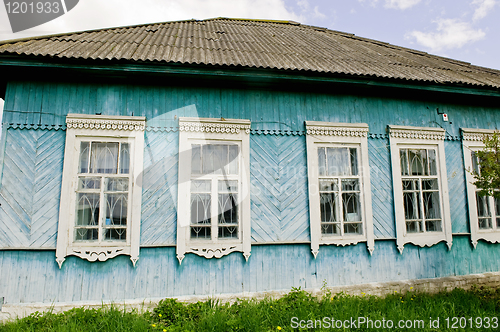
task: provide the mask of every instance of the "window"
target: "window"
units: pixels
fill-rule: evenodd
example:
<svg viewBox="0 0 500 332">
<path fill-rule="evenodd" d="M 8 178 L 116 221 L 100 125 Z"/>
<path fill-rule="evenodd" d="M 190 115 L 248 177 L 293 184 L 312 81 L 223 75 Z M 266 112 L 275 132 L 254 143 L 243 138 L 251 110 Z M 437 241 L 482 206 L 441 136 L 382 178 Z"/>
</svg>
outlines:
<svg viewBox="0 0 500 332">
<path fill-rule="evenodd" d="M 364 124 L 333 123 L 306 121 L 307 137 L 307 150 L 311 231 L 311 246 L 312 252 L 315 258 L 319 250 L 319 245 L 324 244 L 346 245 L 361 242 L 367 242 L 367 249 L 372 253 L 374 245 L 368 158 L 367 138 L 368 126 Z"/>
<path fill-rule="evenodd" d="M 249 138 L 250 122 L 246 120 L 224 120 L 189 118 L 181 118 L 179 123 L 180 133 L 178 212 L 177 255 L 180 264 L 187 253 L 193 253 L 208 258 L 219 258 L 235 251 L 242 252 L 247 260 L 250 255 L 250 218 L 249 175 Z"/>
<path fill-rule="evenodd" d="M 432 148 L 426 149 L 420 149 L 400 148 L 401 177 L 403 192 L 403 202 L 406 226 L 406 233 L 442 232 L 442 224 L 440 202 L 439 180 L 437 176 L 436 161 L 436 150 Z"/>
<path fill-rule="evenodd" d="M 500 200 L 494 198 L 489 196 L 479 196 L 478 190 L 474 184 L 475 180 L 471 172 L 474 170 L 480 172 L 476 151 L 483 149 L 484 145 L 482 141 L 484 135 L 492 134 L 494 130 L 474 129 L 468 129 L 462 128 L 463 147 L 464 161 L 466 172 L 468 206 L 471 235 L 471 241 L 475 249 L 480 239 L 493 243 L 500 243 Z"/>
<path fill-rule="evenodd" d="M 429 246 L 445 240 L 450 248 L 452 243 L 451 222 L 449 207 L 447 180 L 444 155 L 444 130 L 440 128 L 430 128 L 389 126 L 394 192 L 394 198 L 398 249 L 402 253 L 405 243 L 411 243 L 421 246 Z"/>
<path fill-rule="evenodd" d="M 139 256 L 139 242 L 141 191 L 136 185 L 137 179 L 142 170 L 142 164 L 145 118 L 141 117 L 115 117 L 79 115 L 69 114 L 66 121 L 67 125 L 66 147 L 65 151 L 57 249 L 56 255 L 60 268 L 67 255 L 74 255 L 90 261 L 103 261 L 121 254 L 130 255 L 134 266 Z"/>
</svg>

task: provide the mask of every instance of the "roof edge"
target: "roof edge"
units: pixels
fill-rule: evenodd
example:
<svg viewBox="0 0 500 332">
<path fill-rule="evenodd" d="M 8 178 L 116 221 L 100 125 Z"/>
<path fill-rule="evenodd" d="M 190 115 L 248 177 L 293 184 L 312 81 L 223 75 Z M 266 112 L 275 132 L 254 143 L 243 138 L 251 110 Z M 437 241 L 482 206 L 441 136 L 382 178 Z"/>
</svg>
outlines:
<svg viewBox="0 0 500 332">
<path fill-rule="evenodd" d="M 191 64 L 187 66 L 176 63 L 171 63 L 160 65 L 147 63 L 123 62 L 120 66 L 106 64 L 104 59 L 99 65 L 90 66 L 85 59 L 80 64 L 54 62 L 50 64 L 44 61 L 34 61 L 28 57 L 22 60 L 17 58 L 8 60 L 0 55 L 0 68 L 14 65 L 20 67 L 30 68 L 37 67 L 41 68 L 68 69 L 102 72 L 117 73 L 123 72 L 148 74 L 197 75 L 208 77 L 223 77 L 237 79 L 250 74 L 254 79 L 266 81 L 270 79 L 287 79 L 293 81 L 335 83 L 348 83 L 366 86 L 376 86 L 384 88 L 402 88 L 412 90 L 424 90 L 437 92 L 487 96 L 500 98 L 500 88 L 467 84 L 441 84 L 434 82 L 403 79 L 386 79 L 382 77 L 377 77 L 362 75 L 334 74 L 328 73 L 282 71 L 278 69 L 268 70 L 261 68 L 251 68 L 241 67 L 232 69 L 227 66 L 208 67 L 204 65 Z"/>
</svg>

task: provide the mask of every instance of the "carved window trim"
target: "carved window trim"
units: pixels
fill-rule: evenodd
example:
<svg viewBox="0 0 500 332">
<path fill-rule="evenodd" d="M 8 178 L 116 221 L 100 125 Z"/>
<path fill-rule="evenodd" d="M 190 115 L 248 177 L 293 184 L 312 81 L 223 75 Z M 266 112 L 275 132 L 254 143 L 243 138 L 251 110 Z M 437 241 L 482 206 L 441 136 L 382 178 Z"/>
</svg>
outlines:
<svg viewBox="0 0 500 332">
<path fill-rule="evenodd" d="M 471 172 L 473 168 L 472 161 L 472 152 L 480 150 L 484 148 L 484 143 L 482 142 L 484 135 L 490 135 L 494 133 L 494 130 L 461 128 L 462 134 L 463 154 L 466 177 L 467 195 L 469 216 L 471 239 L 471 243 L 475 249 L 479 240 L 483 240 L 492 243 L 500 243 L 500 227 L 494 227 L 496 221 L 494 217 L 498 217 L 494 210 L 493 198 L 488 196 L 488 202 L 493 225 L 492 229 L 480 229 L 478 222 L 479 220 L 477 208 L 476 187 L 474 184 L 475 180 Z"/>
<path fill-rule="evenodd" d="M 369 164 L 367 139 L 368 129 L 368 125 L 363 123 L 335 123 L 311 121 L 305 121 L 306 131 L 307 159 L 308 173 L 310 226 L 311 234 L 311 248 L 312 254 L 316 257 L 319 251 L 319 246 L 331 244 L 341 246 L 356 244 L 360 242 L 366 242 L 368 251 L 372 253 L 374 249 L 374 241 L 372 207 Z M 359 151 L 358 162 L 359 176 L 355 176 L 360 179 L 360 199 L 361 213 L 363 221 L 363 234 L 359 235 L 327 236 L 322 235 L 321 226 L 319 183 L 318 150 L 321 147 L 354 147 Z"/>
<path fill-rule="evenodd" d="M 60 269 L 67 256 L 73 255 L 92 262 L 97 261 L 103 261 L 121 255 L 129 255 L 134 267 L 139 257 L 140 226 L 142 190 L 138 185 L 143 168 L 143 157 L 145 118 L 129 116 L 111 116 L 68 114 L 66 120 L 67 127 L 59 216 L 56 256 L 56 260 Z M 81 141 L 114 143 L 125 142 L 130 144 L 130 169 L 128 175 L 131 185 L 128 191 L 129 195 L 128 206 L 127 234 L 124 242 L 103 241 L 99 244 L 90 242 L 78 242 L 73 240 L 73 232 L 75 220 L 76 198 L 76 192 L 78 181 L 78 167 Z"/>
<path fill-rule="evenodd" d="M 246 260 L 250 257 L 251 251 L 250 199 L 250 151 L 249 144 L 250 120 L 228 119 L 194 118 L 180 117 L 179 122 L 178 205 L 177 214 L 177 256 L 180 265 L 188 252 L 207 258 L 220 258 L 233 252 L 242 252 Z M 226 142 L 238 145 L 240 150 L 238 157 L 239 162 L 238 183 L 239 187 L 238 191 L 239 199 L 238 209 L 239 221 L 239 239 L 202 240 L 198 239 L 191 239 L 191 224 L 190 220 L 191 209 L 190 205 L 191 197 L 191 144 L 221 143 Z"/>
<path fill-rule="evenodd" d="M 447 243 L 448 248 L 451 249 L 452 243 L 452 234 L 448 187 L 444 146 L 445 130 L 441 128 L 400 126 L 389 125 L 389 132 L 392 170 L 394 193 L 394 203 L 396 224 L 397 244 L 398 249 L 402 255 L 405 243 L 411 243 L 420 247 L 427 246 L 431 246 L 443 241 Z M 437 155 L 437 175 L 439 186 L 439 192 L 442 223 L 442 231 L 438 232 L 408 233 L 406 229 L 406 223 L 404 207 L 401 169 L 400 158 L 400 150 L 405 148 L 424 149 L 432 149 L 436 151 Z"/>
</svg>

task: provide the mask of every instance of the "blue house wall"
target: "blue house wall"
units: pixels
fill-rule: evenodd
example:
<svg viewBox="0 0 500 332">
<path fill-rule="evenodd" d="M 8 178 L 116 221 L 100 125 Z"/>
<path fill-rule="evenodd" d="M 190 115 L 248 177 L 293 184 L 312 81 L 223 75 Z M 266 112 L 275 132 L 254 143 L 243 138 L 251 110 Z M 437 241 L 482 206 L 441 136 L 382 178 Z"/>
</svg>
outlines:
<svg viewBox="0 0 500 332">
<path fill-rule="evenodd" d="M 471 106 L 451 102 L 448 97 L 445 102 L 350 93 L 281 91 L 274 89 L 249 89 L 152 85 L 28 82 L 20 81 L 7 84 L 3 121 L 4 131 L 0 151 L 1 178 L 0 189 L 0 297 L 4 296 L 6 303 L 105 300 L 285 290 L 295 287 L 320 288 L 325 280 L 329 286 L 396 280 L 428 278 L 498 271 L 500 245 L 481 241 L 475 250 L 470 244 L 460 127 L 494 129 L 500 124 L 500 108 Z M 69 257 L 60 271 L 55 260 L 55 251 L 65 137 L 65 118 L 68 113 L 147 116 L 145 139 L 140 258 L 135 269 L 126 257 L 117 257 L 105 262 L 90 263 L 75 257 Z M 178 134 L 176 124 L 180 116 L 247 119 L 252 121 L 250 148 L 252 255 L 247 263 L 239 252 L 218 259 L 207 259 L 190 254 L 180 266 L 175 256 Z M 375 251 L 371 257 L 363 243 L 344 247 L 322 246 L 316 259 L 310 253 L 310 241 L 304 120 L 339 122 L 364 122 L 370 126 L 368 140 L 375 242 Z M 445 148 L 454 245 L 450 251 L 443 242 L 427 249 L 406 244 L 403 254 L 397 252 L 389 145 L 386 128 L 390 124 L 446 128 Z M 444 122 L 435 109 L 448 113 L 451 122 Z"/>
</svg>

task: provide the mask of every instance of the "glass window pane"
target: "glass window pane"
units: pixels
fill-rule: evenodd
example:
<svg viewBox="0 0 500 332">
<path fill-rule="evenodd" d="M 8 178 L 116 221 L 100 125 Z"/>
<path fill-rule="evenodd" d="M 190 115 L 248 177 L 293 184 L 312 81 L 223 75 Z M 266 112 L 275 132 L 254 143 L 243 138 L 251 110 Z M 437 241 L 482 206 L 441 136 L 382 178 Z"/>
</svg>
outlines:
<svg viewBox="0 0 500 332">
<path fill-rule="evenodd" d="M 479 161 L 477 153 L 474 150 L 471 154 L 472 160 L 472 167 L 475 172 L 479 174 Z"/>
<path fill-rule="evenodd" d="M 343 213 L 344 221 L 349 222 L 362 221 L 361 213 L 361 209 L 359 197 L 359 193 L 343 193 L 342 195 Z"/>
<path fill-rule="evenodd" d="M 362 223 L 347 223 L 349 224 L 344 224 L 344 233 L 347 234 L 362 234 Z"/>
<path fill-rule="evenodd" d="M 127 225 L 127 220 L 128 198 L 128 194 L 106 194 L 106 210 L 105 225 L 108 226 L 120 225 L 122 226 Z"/>
<path fill-rule="evenodd" d="M 492 229 L 492 222 L 491 218 L 478 218 L 478 225 L 479 229 Z"/>
<path fill-rule="evenodd" d="M 424 175 L 428 175 L 427 166 L 427 150 L 423 149 L 409 149 L 408 151 L 409 171 L 409 175 L 420 176 Z"/>
<path fill-rule="evenodd" d="M 325 148 L 318 148 L 318 165 L 319 175 L 321 176 L 325 176 L 326 174 L 326 155 Z"/>
<path fill-rule="evenodd" d="M 349 175 L 358 175 L 358 162 L 357 149 L 355 148 L 350 148 L 349 151 L 350 151 L 351 163 L 351 174 Z"/>
<path fill-rule="evenodd" d="M 422 182 L 422 189 L 425 190 L 437 190 L 439 189 L 438 184 L 438 180 L 436 179 L 423 179 Z"/>
<path fill-rule="evenodd" d="M 490 212 L 489 203 L 489 197 L 487 196 L 483 196 L 479 195 L 476 191 L 476 197 L 477 209 L 478 217 L 489 217 L 491 216 Z"/>
<path fill-rule="evenodd" d="M 425 222 L 426 226 L 426 231 L 429 232 L 441 232 L 442 230 L 441 223 L 442 225 L 441 220 L 430 220 Z"/>
<path fill-rule="evenodd" d="M 101 179 L 100 177 L 79 177 L 78 180 L 78 190 L 87 190 L 100 189 Z"/>
<path fill-rule="evenodd" d="M 203 145 L 202 148 L 202 174 L 208 174 L 213 173 L 215 169 L 214 166 L 214 146 L 212 145 Z"/>
<path fill-rule="evenodd" d="M 200 194 L 191 194 L 191 225 L 204 224 L 211 224 L 211 194 Z"/>
<path fill-rule="evenodd" d="M 96 173 L 115 174 L 117 173 L 118 157 L 118 143 L 97 143 L 93 142 L 91 148 L 90 173 Z"/>
<path fill-rule="evenodd" d="M 74 232 L 75 237 L 75 241 L 94 241 L 98 240 L 98 229 L 96 228 L 75 228 L 75 234 Z"/>
<path fill-rule="evenodd" d="M 238 191 L 238 181 L 236 180 L 219 180 L 218 183 L 218 192 L 221 193 L 237 193 Z"/>
<path fill-rule="evenodd" d="M 192 180 L 191 183 L 191 193 L 210 193 L 211 191 L 211 181 L 209 180 Z"/>
<path fill-rule="evenodd" d="M 429 169 L 429 174 L 432 175 L 437 175 L 436 153 L 437 152 L 433 149 L 430 149 L 426 151 L 428 151 Z"/>
<path fill-rule="evenodd" d="M 330 224 L 323 223 L 321 226 L 321 233 L 327 235 L 340 235 L 340 223 L 328 223 Z"/>
<path fill-rule="evenodd" d="M 192 174 L 200 174 L 201 172 L 201 145 L 192 145 L 191 153 L 192 155 L 191 162 L 191 166 L 192 170 L 191 171 Z"/>
<path fill-rule="evenodd" d="M 238 227 L 236 226 L 223 226 L 218 228 L 218 237 L 221 238 L 225 239 L 229 238 L 236 239 L 238 238 Z"/>
<path fill-rule="evenodd" d="M 238 224 L 237 201 L 237 194 L 218 194 L 218 203 L 219 207 L 218 214 L 218 220 L 219 224 Z"/>
<path fill-rule="evenodd" d="M 342 179 L 341 181 L 342 187 L 342 191 L 358 191 L 360 190 L 359 185 L 359 179 Z"/>
<path fill-rule="evenodd" d="M 192 226 L 191 229 L 191 238 L 194 239 L 211 239 L 211 227 Z"/>
<path fill-rule="evenodd" d="M 120 174 L 128 174 L 130 170 L 130 157 L 129 144 L 127 143 L 122 143 L 120 146 Z"/>
<path fill-rule="evenodd" d="M 320 186 L 320 190 L 321 192 L 334 191 L 338 191 L 338 180 L 336 179 L 320 179 L 319 182 Z"/>
<path fill-rule="evenodd" d="M 424 210 L 425 219 L 439 219 L 441 218 L 440 213 L 440 205 L 439 192 L 423 192 Z"/>
<path fill-rule="evenodd" d="M 214 172 L 217 174 L 222 174 L 222 170 L 225 168 L 228 163 L 228 146 L 226 145 L 212 145 L 213 153 L 212 155 L 213 159 L 213 164 Z"/>
<path fill-rule="evenodd" d="M 349 149 L 345 148 L 326 148 L 327 152 L 327 163 L 328 167 L 327 171 L 329 176 L 335 176 L 350 175 L 350 160 Z"/>
<path fill-rule="evenodd" d="M 419 180 L 417 179 L 406 179 L 402 180 L 403 187 L 403 191 L 410 191 L 419 190 Z"/>
<path fill-rule="evenodd" d="M 105 229 L 103 230 L 104 236 L 103 236 L 105 240 L 125 241 L 126 241 L 126 228 L 113 228 L 111 229 Z"/>
<path fill-rule="evenodd" d="M 403 193 L 403 197 L 405 214 L 405 219 L 408 220 L 417 220 L 421 219 L 420 208 L 420 198 L 418 192 L 410 192 L 408 193 Z"/>
<path fill-rule="evenodd" d="M 229 163 L 227 169 L 227 173 L 230 174 L 238 174 L 239 172 L 239 157 L 238 159 L 239 153 L 239 147 L 236 145 L 229 145 L 228 150 L 229 148 L 228 155 Z"/>
<path fill-rule="evenodd" d="M 129 179 L 130 178 L 108 178 L 107 181 L 107 191 L 128 191 Z"/>
<path fill-rule="evenodd" d="M 320 216 L 321 222 L 335 222 L 339 219 L 337 217 L 336 204 L 336 194 L 334 193 L 321 193 L 320 196 Z"/>
<path fill-rule="evenodd" d="M 80 154 L 79 161 L 80 159 L 79 166 L 79 173 L 87 173 L 89 172 L 90 144 L 89 142 L 81 142 L 80 149 Z"/>
<path fill-rule="evenodd" d="M 422 222 L 423 221 L 406 221 L 406 229 L 408 233 L 414 233 L 421 232 L 423 231 Z"/>
<path fill-rule="evenodd" d="M 76 206 L 76 226 L 89 226 L 98 225 L 99 221 L 100 199 L 99 193 L 78 193 L 77 198 L 78 200 Z"/>
<path fill-rule="evenodd" d="M 401 171 L 401 175 L 409 175 L 408 168 L 408 155 L 407 157 L 408 150 L 406 149 L 400 149 L 400 157 Z"/>
</svg>

